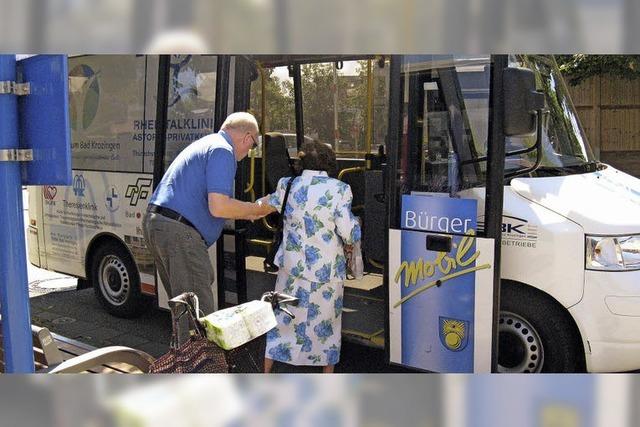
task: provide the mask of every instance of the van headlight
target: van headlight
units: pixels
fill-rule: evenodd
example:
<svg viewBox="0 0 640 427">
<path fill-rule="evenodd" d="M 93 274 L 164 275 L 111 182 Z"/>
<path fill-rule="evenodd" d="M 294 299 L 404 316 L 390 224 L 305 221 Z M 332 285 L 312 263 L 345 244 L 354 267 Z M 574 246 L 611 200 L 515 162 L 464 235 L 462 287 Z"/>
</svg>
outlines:
<svg viewBox="0 0 640 427">
<path fill-rule="evenodd" d="M 635 270 L 640 269 L 640 236 L 586 236 L 586 269 L 606 271 L 616 271 Z"/>
</svg>

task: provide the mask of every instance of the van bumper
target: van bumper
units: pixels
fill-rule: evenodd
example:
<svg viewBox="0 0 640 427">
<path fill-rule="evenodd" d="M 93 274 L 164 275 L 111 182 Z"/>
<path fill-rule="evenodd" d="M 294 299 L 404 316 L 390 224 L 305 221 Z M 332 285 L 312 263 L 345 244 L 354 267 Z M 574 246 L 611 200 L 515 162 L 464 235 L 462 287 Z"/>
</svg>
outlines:
<svg viewBox="0 0 640 427">
<path fill-rule="evenodd" d="M 577 323 L 582 335 L 586 358 L 587 370 L 591 372 L 620 372 L 640 369 L 640 271 L 614 272 L 585 271 L 585 277 L 584 296 L 579 303 L 569 309 Z"/>
</svg>

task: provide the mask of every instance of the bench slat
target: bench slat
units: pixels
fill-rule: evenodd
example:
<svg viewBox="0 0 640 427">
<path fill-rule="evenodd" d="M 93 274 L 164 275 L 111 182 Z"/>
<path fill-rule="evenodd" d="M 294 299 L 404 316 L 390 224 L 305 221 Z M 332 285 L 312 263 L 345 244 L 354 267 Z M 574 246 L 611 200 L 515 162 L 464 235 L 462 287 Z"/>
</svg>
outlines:
<svg viewBox="0 0 640 427">
<path fill-rule="evenodd" d="M 89 352 L 96 350 L 95 348 L 82 342 L 65 337 L 51 332 L 47 329 L 32 325 L 32 334 L 35 368 L 36 372 L 48 369 L 51 366 L 55 366 L 63 362 Z M 100 366 L 92 367 L 85 372 L 92 373 L 130 373 L 139 372 L 139 370 L 132 366 L 125 363 L 108 363 Z M 2 334 L 0 329 L 0 373 L 5 372 L 4 355 L 2 344 Z"/>
</svg>

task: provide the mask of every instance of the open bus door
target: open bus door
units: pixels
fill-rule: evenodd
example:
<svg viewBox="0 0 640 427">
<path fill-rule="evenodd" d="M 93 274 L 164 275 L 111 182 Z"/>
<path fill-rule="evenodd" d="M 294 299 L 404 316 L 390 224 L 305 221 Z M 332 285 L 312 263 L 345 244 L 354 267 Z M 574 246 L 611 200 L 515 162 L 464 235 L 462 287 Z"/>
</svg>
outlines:
<svg viewBox="0 0 640 427">
<path fill-rule="evenodd" d="M 390 124 L 391 134 L 387 183 L 389 223 L 387 272 L 388 288 L 388 349 L 390 362 L 422 370 L 441 372 L 490 372 L 491 366 L 492 316 L 495 259 L 493 238 L 484 237 L 480 228 L 478 200 L 465 195 L 464 189 L 487 185 L 478 164 L 459 167 L 463 160 L 476 157 L 473 151 L 478 149 L 473 138 L 487 140 L 491 110 L 489 106 L 491 58 L 459 58 L 443 55 L 399 56 L 392 66 L 392 80 Z M 463 73 L 473 71 L 475 75 L 470 79 Z M 502 186 L 486 191 L 502 191 Z"/>
<path fill-rule="evenodd" d="M 392 65 L 389 126 L 391 133 L 387 181 L 389 230 L 387 272 L 389 299 L 388 348 L 390 362 L 430 371 L 445 372 L 498 372 L 498 325 L 500 301 L 500 248 L 505 148 L 505 135 L 533 134 L 537 130 L 535 116 L 542 107 L 531 75 L 527 70 L 507 69 L 507 56 L 465 57 L 446 55 L 423 55 L 398 57 Z M 523 373 L 534 367 L 518 367 Z"/>
<path fill-rule="evenodd" d="M 305 141 L 316 139 L 331 144 L 337 152 L 338 166 L 334 176 L 350 184 L 354 195 L 353 212 L 363 219 L 365 236 L 376 236 L 376 240 L 366 238 L 363 242 L 366 270 L 363 280 L 345 280 L 342 326 L 343 338 L 380 349 L 384 349 L 385 293 L 383 275 L 386 252 L 383 245 L 386 213 L 384 198 L 382 163 L 385 142 L 388 111 L 389 60 L 382 57 L 315 56 L 267 56 L 237 57 L 234 90 L 234 111 L 250 110 L 256 117 L 260 125 L 261 136 L 258 148 L 239 164 L 235 197 L 245 200 L 254 200 L 273 191 L 280 178 L 296 173 L 298 150 Z M 241 237 L 234 247 L 245 254 L 236 257 L 238 278 L 238 295 L 243 295 L 250 300 L 275 287 L 276 274 L 265 265 L 265 257 L 273 242 L 274 221 L 270 217 L 252 224 L 240 221 L 236 222 L 235 235 Z M 374 95 L 374 83 L 379 85 Z"/>
</svg>

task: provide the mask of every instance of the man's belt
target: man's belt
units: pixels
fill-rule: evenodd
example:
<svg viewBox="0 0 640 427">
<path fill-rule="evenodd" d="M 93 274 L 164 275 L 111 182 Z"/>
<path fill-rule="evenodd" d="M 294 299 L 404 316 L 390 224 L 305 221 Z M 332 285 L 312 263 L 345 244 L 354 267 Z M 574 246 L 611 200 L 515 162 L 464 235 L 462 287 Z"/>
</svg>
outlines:
<svg viewBox="0 0 640 427">
<path fill-rule="evenodd" d="M 171 209 L 153 204 L 149 204 L 146 212 L 155 213 L 161 215 L 168 218 L 182 223 L 190 227 L 191 227 L 197 231 L 197 228 L 186 218 L 177 212 Z"/>
</svg>

